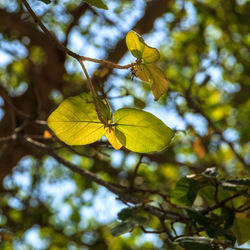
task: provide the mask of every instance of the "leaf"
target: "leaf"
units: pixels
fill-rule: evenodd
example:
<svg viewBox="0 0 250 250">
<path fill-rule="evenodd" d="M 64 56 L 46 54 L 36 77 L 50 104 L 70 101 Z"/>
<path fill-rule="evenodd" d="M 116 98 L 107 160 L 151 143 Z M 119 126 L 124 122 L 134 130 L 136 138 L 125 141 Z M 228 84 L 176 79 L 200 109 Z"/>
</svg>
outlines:
<svg viewBox="0 0 250 250">
<path fill-rule="evenodd" d="M 141 109 L 145 108 L 146 104 L 146 103 L 138 98 L 134 97 L 134 106 L 137 108 Z"/>
<path fill-rule="evenodd" d="M 136 65 L 134 66 L 136 73 L 135 73 L 137 77 L 139 77 L 141 80 L 146 82 L 150 84 L 150 87 L 154 96 L 155 100 L 158 100 L 161 95 L 166 92 L 170 83 L 166 78 L 165 75 L 159 68 L 152 64 L 139 64 L 141 65 Z"/>
<path fill-rule="evenodd" d="M 118 218 L 123 221 L 127 220 L 133 216 L 133 209 L 129 208 L 125 208 L 121 210 L 118 214 Z"/>
<path fill-rule="evenodd" d="M 200 188 L 206 186 L 207 184 L 206 182 L 202 183 L 204 182 L 197 181 L 193 179 L 185 177 L 183 177 L 177 182 L 174 190 L 172 191 L 171 196 L 171 202 L 178 205 L 187 206 L 191 206 L 193 203 L 195 199 Z"/>
<path fill-rule="evenodd" d="M 206 237 L 196 237 L 188 236 L 184 236 L 176 239 L 175 242 L 176 242 L 182 246 L 183 246 L 185 250 L 209 250 L 214 249 L 213 239 Z"/>
<path fill-rule="evenodd" d="M 43 137 L 45 139 L 49 139 L 53 138 L 52 134 L 47 130 L 44 130 Z"/>
<path fill-rule="evenodd" d="M 142 58 L 143 62 L 152 63 L 157 61 L 160 57 L 160 55 L 157 49 L 149 46 L 145 43 L 143 38 L 138 34 L 135 32 L 131 30 L 127 35 L 126 38 L 126 43 L 128 48 L 134 57 L 135 57 L 140 60 L 141 60 Z"/>
<path fill-rule="evenodd" d="M 195 139 L 193 143 L 193 147 L 195 154 L 199 157 L 197 158 L 202 159 L 206 154 L 206 150 L 203 145 L 201 140 L 199 137 Z"/>
<path fill-rule="evenodd" d="M 219 225 L 218 226 L 218 221 L 219 220 L 210 218 L 204 215 L 200 212 L 195 210 L 195 209 L 186 208 L 186 211 L 188 214 L 193 223 L 197 223 L 201 226 L 204 226 L 204 230 L 208 235 L 210 237 L 217 238 L 220 236 L 222 236 L 229 240 L 233 242 L 235 241 L 235 237 L 230 233 Z"/>
<path fill-rule="evenodd" d="M 128 149 L 135 152 L 146 153 L 160 151 L 167 147 L 171 141 L 172 137 L 174 136 L 174 132 L 159 119 L 153 115 L 151 113 L 132 108 L 123 108 L 118 110 L 114 113 L 113 120 L 115 128 L 115 133 L 121 143 Z"/>
<path fill-rule="evenodd" d="M 93 99 L 89 94 L 84 93 L 78 96 L 71 97 L 63 101 L 55 111 L 49 116 L 48 121 L 48 125 L 50 128 L 56 135 L 59 139 L 69 145 L 83 145 L 92 143 L 96 141 L 102 137 L 105 133 L 107 129 L 100 121 L 95 110 Z M 110 113 L 108 108 L 102 101 L 98 99 L 98 103 L 101 110 L 101 115 L 106 121 L 110 120 Z"/>
<path fill-rule="evenodd" d="M 235 218 L 234 223 L 232 227 L 232 230 L 236 237 L 237 241 L 239 245 L 243 244 L 249 240 L 250 238 L 250 232 L 249 228 L 250 222 L 250 218 L 247 217 L 243 219 Z"/>
<path fill-rule="evenodd" d="M 133 225 L 135 224 L 128 221 L 124 222 L 123 222 L 119 224 L 115 227 L 110 230 L 111 234 L 114 236 L 118 236 L 128 232 L 131 232 L 134 228 L 135 225 Z"/>
<path fill-rule="evenodd" d="M 114 149 L 118 150 L 123 146 L 121 142 L 119 140 L 115 133 L 113 128 L 109 128 L 105 134 L 108 140 L 113 147 Z"/>
<path fill-rule="evenodd" d="M 92 6 L 102 9 L 108 10 L 108 8 L 106 4 L 101 0 L 82 0 Z"/>
</svg>

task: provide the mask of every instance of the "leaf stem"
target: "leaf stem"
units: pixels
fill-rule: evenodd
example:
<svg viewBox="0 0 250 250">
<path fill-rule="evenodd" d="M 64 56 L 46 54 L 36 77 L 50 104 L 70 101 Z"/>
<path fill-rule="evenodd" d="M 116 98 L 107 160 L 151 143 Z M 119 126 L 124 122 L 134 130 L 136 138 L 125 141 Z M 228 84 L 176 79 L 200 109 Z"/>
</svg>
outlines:
<svg viewBox="0 0 250 250">
<path fill-rule="evenodd" d="M 107 125 L 107 121 L 104 120 L 101 114 L 101 110 L 99 106 L 97 101 L 96 94 L 93 84 L 89 76 L 85 66 L 82 60 L 78 59 L 78 61 L 80 64 L 82 68 L 87 79 L 88 86 L 92 94 L 94 102 L 95 108 L 96 111 L 99 119 L 106 127 Z"/>
</svg>

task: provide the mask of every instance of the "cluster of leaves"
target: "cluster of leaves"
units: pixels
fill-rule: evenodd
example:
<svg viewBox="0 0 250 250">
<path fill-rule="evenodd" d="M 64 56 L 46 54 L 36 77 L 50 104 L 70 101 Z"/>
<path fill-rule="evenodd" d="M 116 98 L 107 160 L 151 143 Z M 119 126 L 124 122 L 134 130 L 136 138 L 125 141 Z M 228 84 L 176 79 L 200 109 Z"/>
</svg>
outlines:
<svg viewBox="0 0 250 250">
<path fill-rule="evenodd" d="M 58 138 L 69 145 L 84 145 L 92 143 L 98 140 L 105 134 L 107 138 L 114 148 L 118 150 L 123 146 L 132 151 L 142 153 L 154 152 L 163 150 L 170 142 L 175 133 L 160 120 L 153 115 L 147 112 L 133 108 L 123 108 L 118 110 L 112 115 L 108 104 L 106 104 L 97 96 L 96 101 L 89 95 L 84 93 L 79 96 L 68 98 L 52 113 L 48 119 L 48 125 Z M 126 37 L 127 47 L 137 59 L 136 64 L 134 67 L 136 75 L 143 80 L 149 82 L 151 88 L 156 100 L 167 90 L 169 83 L 164 74 L 160 69 L 156 67 L 153 63 L 159 59 L 160 55 L 157 49 L 149 47 L 139 35 L 131 30 Z M 96 105 L 100 108 L 100 115 L 104 122 L 100 121 Z"/>
<path fill-rule="evenodd" d="M 173 242 L 183 247 L 187 250 L 198 249 L 224 249 L 229 246 L 233 246 L 237 240 L 238 244 L 243 244 L 249 240 L 250 232 L 246 228 L 250 221 L 247 215 L 248 200 L 250 195 L 250 178 L 240 179 L 220 179 L 215 168 L 211 168 L 200 174 L 194 174 L 180 179 L 177 183 L 171 194 L 170 201 L 172 205 L 176 206 L 176 212 L 180 210 L 184 213 L 189 222 L 185 225 L 183 230 L 189 235 L 198 235 L 196 236 L 183 236 L 173 235 Z M 139 215 L 142 210 L 143 206 L 135 206 L 137 207 L 123 209 L 118 215 L 118 219 L 122 221 L 110 231 L 115 236 L 120 235 L 132 231 L 135 226 L 146 226 L 151 219 L 144 216 Z M 204 208 L 199 203 L 206 204 Z"/>
</svg>

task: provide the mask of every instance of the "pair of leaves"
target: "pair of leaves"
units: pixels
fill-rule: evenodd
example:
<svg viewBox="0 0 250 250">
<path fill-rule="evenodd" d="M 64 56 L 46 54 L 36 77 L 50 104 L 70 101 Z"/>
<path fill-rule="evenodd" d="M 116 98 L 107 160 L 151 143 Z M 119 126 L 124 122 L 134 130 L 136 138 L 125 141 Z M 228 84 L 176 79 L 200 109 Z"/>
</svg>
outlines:
<svg viewBox="0 0 250 250">
<path fill-rule="evenodd" d="M 48 125 L 60 140 L 69 145 L 84 145 L 92 143 L 100 139 L 104 134 L 116 150 L 123 146 L 132 151 L 136 152 L 145 153 L 159 151 L 163 150 L 170 142 L 174 134 L 174 132 L 160 120 L 150 113 L 132 108 L 123 108 L 116 111 L 112 117 L 113 122 L 111 122 L 111 113 L 107 104 L 98 98 L 97 99 L 98 105 L 101 111 L 101 115 L 108 125 L 106 126 L 100 121 L 96 112 L 92 95 L 84 93 L 75 97 L 71 97 L 63 101 L 59 106 L 48 118 Z"/>
<path fill-rule="evenodd" d="M 130 31 L 126 37 L 126 43 L 128 48 L 134 57 L 136 57 L 138 64 L 134 66 L 135 74 L 138 77 L 142 80 L 150 84 L 150 87 L 154 96 L 155 100 L 158 100 L 161 95 L 166 92 L 170 83 L 166 78 L 164 73 L 156 66 L 152 64 L 159 60 L 160 55 L 157 49 L 151 47 L 146 44 L 141 36 L 134 31 Z"/>
</svg>

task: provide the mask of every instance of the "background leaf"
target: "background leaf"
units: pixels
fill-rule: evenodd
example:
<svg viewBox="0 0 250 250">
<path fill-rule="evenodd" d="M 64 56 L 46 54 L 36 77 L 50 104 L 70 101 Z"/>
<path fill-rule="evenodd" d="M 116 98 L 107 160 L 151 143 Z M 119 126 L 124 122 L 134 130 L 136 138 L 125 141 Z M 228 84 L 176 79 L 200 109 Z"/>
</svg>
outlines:
<svg viewBox="0 0 250 250">
<path fill-rule="evenodd" d="M 116 130 L 116 134 L 119 139 L 126 148 L 130 150 L 135 152 L 146 153 L 151 152 L 160 151 L 167 147 L 175 133 L 159 119 L 153 115 L 151 113 L 132 108 L 123 108 L 118 110 L 114 114 L 113 119 Z M 125 142 L 118 133 L 119 132 L 123 134 L 125 138 Z"/>
<path fill-rule="evenodd" d="M 129 221 L 125 221 L 127 222 L 123 222 L 119 224 L 115 227 L 110 230 L 111 234 L 114 236 L 118 236 L 128 232 L 132 231 L 135 225 L 135 224 Z"/>
<path fill-rule="evenodd" d="M 198 181 L 191 178 L 183 177 L 177 182 L 175 187 L 171 194 L 171 202 L 178 205 L 187 206 L 191 206 L 193 203 L 200 189 L 201 188 L 207 185 L 207 183 Z"/>
<path fill-rule="evenodd" d="M 176 239 L 175 242 L 179 243 L 180 245 L 184 247 L 185 250 L 209 250 L 213 249 L 213 239 L 206 237 L 198 237 L 184 236 Z"/>
</svg>

